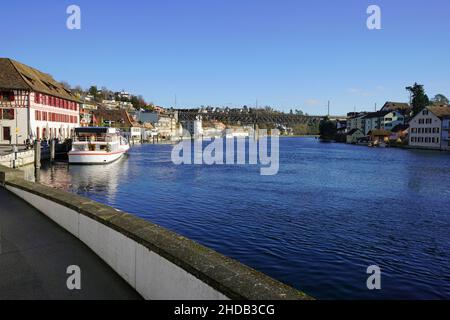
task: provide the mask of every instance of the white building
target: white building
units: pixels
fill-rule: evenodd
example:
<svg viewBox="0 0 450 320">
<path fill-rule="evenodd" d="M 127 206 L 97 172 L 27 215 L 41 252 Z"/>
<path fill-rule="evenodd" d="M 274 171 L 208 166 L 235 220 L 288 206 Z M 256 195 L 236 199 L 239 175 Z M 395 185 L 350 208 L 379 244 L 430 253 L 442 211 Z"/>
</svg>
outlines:
<svg viewBox="0 0 450 320">
<path fill-rule="evenodd" d="M 202 137 L 204 133 L 203 130 L 202 117 L 201 115 L 197 115 L 194 120 L 183 121 L 181 122 L 182 130 L 188 133 L 193 138 L 197 138 Z"/>
<path fill-rule="evenodd" d="M 444 150 L 449 150 L 449 129 L 450 107 L 434 106 L 425 108 L 410 120 L 409 139 L 409 145 L 413 147 L 429 149 Z"/>
<path fill-rule="evenodd" d="M 389 131 L 390 131 L 398 125 L 403 125 L 405 122 L 405 117 L 403 113 L 398 111 L 391 111 L 384 116 L 382 124 L 382 129 Z"/>
<path fill-rule="evenodd" d="M 354 114 L 347 119 L 347 130 L 350 131 L 354 129 L 358 129 L 364 132 L 365 130 L 365 125 L 364 118 L 367 114 L 366 112 L 362 112 L 360 113 Z"/>
<path fill-rule="evenodd" d="M 37 139 L 60 138 L 58 139 L 70 138 L 74 128 L 79 126 L 79 101 L 77 97 L 50 76 L 35 69 L 8 58 L 0 58 L 0 144 L 24 144 L 27 139 L 33 140 Z"/>
</svg>

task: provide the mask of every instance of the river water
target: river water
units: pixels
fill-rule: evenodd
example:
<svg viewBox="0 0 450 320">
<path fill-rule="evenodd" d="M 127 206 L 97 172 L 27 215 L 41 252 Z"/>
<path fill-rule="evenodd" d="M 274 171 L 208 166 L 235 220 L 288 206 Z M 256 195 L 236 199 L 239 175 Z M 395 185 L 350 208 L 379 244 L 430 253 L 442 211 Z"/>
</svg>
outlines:
<svg viewBox="0 0 450 320">
<path fill-rule="evenodd" d="M 63 163 L 43 167 L 40 179 L 42 183 L 66 190 L 118 208 L 163 226 L 223 253 L 320 299 L 403 299 L 408 298 L 429 299 L 450 298 L 450 154 L 437 152 L 396 149 L 378 149 L 340 144 L 324 144 L 313 138 L 281 138 L 280 143 L 280 170 L 276 176 L 260 176 L 260 167 L 247 165 L 174 165 L 171 160 L 172 145 L 145 145 L 133 147 L 129 155 L 118 162 L 103 166 L 69 166 Z M 368 290 L 366 283 L 368 277 L 367 268 L 372 265 L 381 267 L 381 290 Z"/>
</svg>

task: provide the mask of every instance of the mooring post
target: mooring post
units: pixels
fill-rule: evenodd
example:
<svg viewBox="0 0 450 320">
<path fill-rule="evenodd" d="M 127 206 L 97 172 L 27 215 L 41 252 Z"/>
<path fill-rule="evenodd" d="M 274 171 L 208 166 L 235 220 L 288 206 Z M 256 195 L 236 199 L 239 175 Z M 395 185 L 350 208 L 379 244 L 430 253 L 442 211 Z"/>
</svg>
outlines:
<svg viewBox="0 0 450 320">
<path fill-rule="evenodd" d="M 53 139 L 51 140 L 50 149 L 50 161 L 53 163 L 55 159 L 55 155 L 56 141 L 57 140 Z"/>
<path fill-rule="evenodd" d="M 34 149 L 35 157 L 34 161 L 35 169 L 40 169 L 41 165 L 41 146 L 40 142 L 36 140 L 34 144 Z"/>
<path fill-rule="evenodd" d="M 13 162 L 13 166 L 12 164 L 13 169 L 16 169 L 18 166 L 18 149 L 17 145 L 14 145 L 12 149 L 14 157 Z"/>
</svg>

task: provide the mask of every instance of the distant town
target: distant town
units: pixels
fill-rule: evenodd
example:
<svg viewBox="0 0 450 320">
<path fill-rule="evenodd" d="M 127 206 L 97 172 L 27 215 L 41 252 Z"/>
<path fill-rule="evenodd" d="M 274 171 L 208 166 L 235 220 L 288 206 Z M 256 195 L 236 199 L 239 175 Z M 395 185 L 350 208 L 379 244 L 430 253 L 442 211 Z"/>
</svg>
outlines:
<svg viewBox="0 0 450 320">
<path fill-rule="evenodd" d="M 70 139 L 75 127 L 103 126 L 120 128 L 127 136 L 131 143 L 152 142 L 171 142 L 181 140 L 185 132 L 189 132 L 191 138 L 204 137 L 248 136 L 254 129 L 278 129 L 282 135 L 290 136 L 301 135 L 311 135 L 320 136 L 321 140 L 327 142 L 338 142 L 377 147 L 397 146 L 441 150 L 450 150 L 449 133 L 450 110 L 448 99 L 442 94 L 438 94 L 432 99 L 428 98 L 422 85 L 418 84 L 405 88 L 411 95 L 411 102 L 387 102 L 376 112 L 351 112 L 344 116 L 317 116 L 305 114 L 300 110 L 292 110 L 288 113 L 278 111 L 271 107 L 253 107 L 243 106 L 239 108 L 204 106 L 195 109 L 165 108 L 145 101 L 142 96 L 132 94 L 124 90 L 115 92 L 103 87 L 92 86 L 87 89 L 54 80 L 49 74 L 8 58 L 1 58 L 0 63 L 0 145 L 25 145 L 36 140 Z"/>
</svg>

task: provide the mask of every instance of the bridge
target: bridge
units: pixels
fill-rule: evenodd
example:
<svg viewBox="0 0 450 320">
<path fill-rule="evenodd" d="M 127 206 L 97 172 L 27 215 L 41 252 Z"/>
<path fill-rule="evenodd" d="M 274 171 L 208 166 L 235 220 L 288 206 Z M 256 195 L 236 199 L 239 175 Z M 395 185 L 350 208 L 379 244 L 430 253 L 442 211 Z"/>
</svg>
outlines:
<svg viewBox="0 0 450 320">
<path fill-rule="evenodd" d="M 225 124 L 232 125 L 253 125 L 257 124 L 259 125 L 263 124 L 282 125 L 290 127 L 301 124 L 312 125 L 316 125 L 325 117 L 321 116 L 313 116 L 305 115 L 289 114 L 278 112 L 270 112 L 262 110 L 253 110 L 247 111 L 234 110 L 219 112 L 215 111 L 201 112 L 198 110 L 193 109 L 189 110 L 185 109 L 178 109 L 178 115 L 179 121 L 193 121 L 197 116 L 201 115 L 202 119 L 208 121 L 219 121 Z"/>
</svg>

